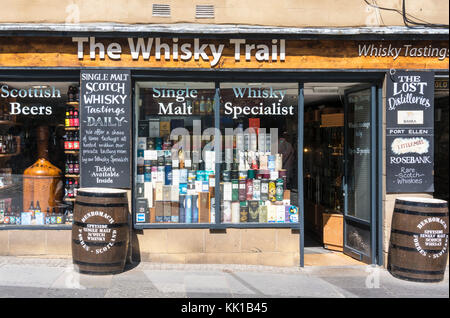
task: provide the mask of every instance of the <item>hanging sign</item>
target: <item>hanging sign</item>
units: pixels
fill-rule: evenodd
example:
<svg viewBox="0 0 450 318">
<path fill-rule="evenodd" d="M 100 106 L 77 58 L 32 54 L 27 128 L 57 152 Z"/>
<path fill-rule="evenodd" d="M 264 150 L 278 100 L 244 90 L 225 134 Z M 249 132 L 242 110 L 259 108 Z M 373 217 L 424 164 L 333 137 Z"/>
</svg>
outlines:
<svg viewBox="0 0 450 318">
<path fill-rule="evenodd" d="M 130 169 L 131 165 L 130 144 L 131 118 L 130 114 L 131 108 L 131 97 L 130 70 L 81 70 L 80 119 L 80 149 L 81 153 L 80 170 L 80 178 L 81 187 L 97 187 L 130 188 L 131 184 L 131 174 Z"/>
<path fill-rule="evenodd" d="M 393 74 L 389 74 L 386 83 L 386 187 L 386 191 L 393 193 L 434 192 L 433 177 L 434 147 L 434 72 L 419 72 L 397 71 Z"/>
</svg>

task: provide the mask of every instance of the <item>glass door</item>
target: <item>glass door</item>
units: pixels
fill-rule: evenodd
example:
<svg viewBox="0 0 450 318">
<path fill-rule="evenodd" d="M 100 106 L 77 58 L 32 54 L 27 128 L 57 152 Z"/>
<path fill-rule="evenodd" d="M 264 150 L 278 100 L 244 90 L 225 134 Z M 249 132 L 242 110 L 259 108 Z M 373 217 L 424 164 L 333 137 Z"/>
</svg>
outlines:
<svg viewBox="0 0 450 318">
<path fill-rule="evenodd" d="M 375 198 L 375 187 L 373 183 L 375 179 L 375 132 L 375 87 L 356 87 L 345 93 L 345 145 L 344 153 L 345 173 L 343 185 L 344 189 L 344 253 L 365 263 L 375 263 L 375 210 L 374 206 Z"/>
</svg>

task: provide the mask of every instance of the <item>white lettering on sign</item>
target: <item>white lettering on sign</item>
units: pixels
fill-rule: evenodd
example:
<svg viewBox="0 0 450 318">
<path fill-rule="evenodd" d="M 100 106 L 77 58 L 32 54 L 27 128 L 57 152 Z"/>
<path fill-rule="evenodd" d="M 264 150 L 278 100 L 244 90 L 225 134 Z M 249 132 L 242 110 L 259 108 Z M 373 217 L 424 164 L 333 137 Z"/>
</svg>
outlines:
<svg viewBox="0 0 450 318">
<path fill-rule="evenodd" d="M 212 67 L 218 65 L 222 56 L 226 44 L 218 44 L 204 43 L 198 38 L 194 38 L 192 42 L 184 43 L 180 45 L 177 38 L 173 38 L 171 42 L 163 43 L 160 37 L 156 38 L 128 38 L 128 45 L 132 60 L 139 60 L 139 56 L 146 60 L 150 60 L 151 56 L 154 56 L 155 60 L 171 60 L 178 61 L 179 59 L 186 61 L 193 59 L 196 61 L 208 61 Z M 262 44 L 250 44 L 244 39 L 230 39 L 229 44 L 234 47 L 234 55 L 235 61 L 241 61 L 241 53 L 245 56 L 245 61 L 250 61 L 253 57 L 260 62 L 270 62 L 285 61 L 286 57 L 286 41 L 283 39 L 273 39 L 270 45 Z M 87 44 L 90 59 L 94 60 L 98 57 L 103 61 L 107 55 L 112 60 L 117 60 L 121 59 L 122 47 L 120 43 L 113 42 L 106 46 L 101 42 L 96 41 L 95 37 L 73 37 L 72 41 L 77 43 L 77 55 L 80 60 L 84 59 L 84 55 L 85 44 Z"/>
<path fill-rule="evenodd" d="M 111 249 L 114 245 L 117 238 L 117 230 L 109 228 L 107 224 L 97 224 L 87 223 L 85 227 L 79 229 L 77 237 L 83 249 L 89 252 L 97 254 L 101 254 L 106 252 Z M 87 220 L 92 217 L 101 217 L 105 219 L 109 224 L 113 224 L 115 222 L 113 218 L 108 214 L 102 211 L 90 211 L 81 218 L 81 222 L 86 223 Z M 89 245 L 90 242 L 97 243 L 104 243 L 100 248 L 96 248 L 92 251 Z"/>
<path fill-rule="evenodd" d="M 440 257 L 447 252 L 448 244 L 448 240 L 447 225 L 446 221 L 438 217 L 430 217 L 421 221 L 417 226 L 418 230 L 422 230 L 422 233 L 414 235 L 413 238 L 414 245 L 419 253 L 424 256 L 435 259 Z M 431 226 L 433 229 L 426 228 Z"/>
<path fill-rule="evenodd" d="M 359 56 L 372 57 L 390 57 L 394 60 L 401 56 L 408 57 L 434 57 L 439 59 L 437 60 L 443 60 L 449 57 L 449 48 L 435 47 L 431 45 L 420 47 L 415 47 L 411 44 L 405 44 L 401 46 L 396 47 L 391 44 L 387 45 L 379 44 L 381 45 L 371 44 L 358 44 L 358 52 Z"/>
</svg>

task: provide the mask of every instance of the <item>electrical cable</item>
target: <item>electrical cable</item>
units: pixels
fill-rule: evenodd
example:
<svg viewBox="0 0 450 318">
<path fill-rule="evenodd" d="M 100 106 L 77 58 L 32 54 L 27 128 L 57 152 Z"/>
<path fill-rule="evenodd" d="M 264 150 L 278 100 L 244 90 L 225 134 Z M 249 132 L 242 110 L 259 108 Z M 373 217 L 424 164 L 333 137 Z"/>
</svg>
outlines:
<svg viewBox="0 0 450 318">
<path fill-rule="evenodd" d="M 441 24 L 433 24 L 421 19 L 414 16 L 406 12 L 406 5 L 405 0 L 402 0 L 402 10 L 391 8 L 382 7 L 375 4 L 370 3 L 368 0 L 363 0 L 366 4 L 372 7 L 382 10 L 395 12 L 401 15 L 403 19 L 403 23 L 404 23 L 406 27 L 410 28 L 419 27 L 417 26 L 424 27 L 447 28 L 449 27 L 449 25 Z M 413 19 L 416 20 L 421 21 L 419 22 L 413 21 Z"/>
</svg>

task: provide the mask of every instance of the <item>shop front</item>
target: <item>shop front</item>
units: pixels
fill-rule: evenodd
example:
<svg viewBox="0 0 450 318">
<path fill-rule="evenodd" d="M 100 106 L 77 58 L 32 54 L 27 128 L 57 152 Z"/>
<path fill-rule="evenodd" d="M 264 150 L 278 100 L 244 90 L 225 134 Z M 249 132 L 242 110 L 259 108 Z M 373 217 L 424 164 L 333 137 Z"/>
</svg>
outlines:
<svg viewBox="0 0 450 318">
<path fill-rule="evenodd" d="M 71 257 L 73 208 L 79 187 L 119 188 L 128 190 L 131 242 L 129 248 L 129 260 L 180 263 L 228 263 L 285 266 L 310 265 L 316 254 L 342 254 L 367 264 L 385 264 L 394 201 L 397 195 L 434 196 L 448 200 L 448 173 L 434 173 L 433 187 L 387 191 L 386 137 L 387 91 L 389 77 L 402 70 L 431 74 L 436 111 L 434 148 L 448 146 L 448 126 L 442 124 L 448 116 L 448 40 L 439 33 L 420 40 L 410 34 L 391 35 L 384 39 L 373 34 L 358 37 L 317 34 L 304 39 L 297 35 L 281 36 L 274 34 L 255 35 L 193 34 L 140 35 L 93 31 L 85 34 L 0 36 L 1 133 L 0 146 L 0 255 L 38 255 Z M 445 169 L 448 156 L 435 152 L 434 171 Z M 105 235 L 96 232 L 94 245 L 104 244 Z"/>
</svg>

